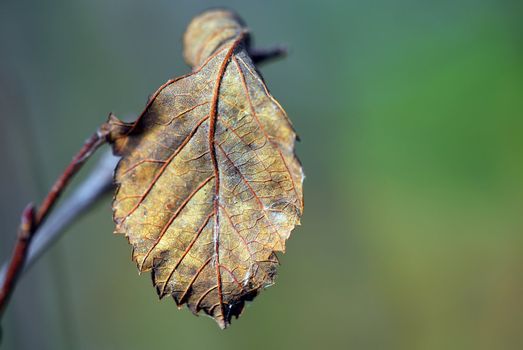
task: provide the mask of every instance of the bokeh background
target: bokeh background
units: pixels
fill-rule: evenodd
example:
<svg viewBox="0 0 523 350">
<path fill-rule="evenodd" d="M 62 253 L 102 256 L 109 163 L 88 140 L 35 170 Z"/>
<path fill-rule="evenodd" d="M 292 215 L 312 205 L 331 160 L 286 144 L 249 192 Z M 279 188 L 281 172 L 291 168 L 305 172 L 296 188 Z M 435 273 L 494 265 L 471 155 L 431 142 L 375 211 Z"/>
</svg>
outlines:
<svg viewBox="0 0 523 350">
<path fill-rule="evenodd" d="M 75 151 L 111 111 L 131 118 L 142 110 L 148 95 L 169 78 L 189 71 L 181 56 L 181 35 L 191 17 L 206 8 L 224 5 L 238 11 L 249 24 L 260 47 L 283 42 L 291 49 L 289 57 L 260 68 L 273 94 L 287 110 L 303 140 L 297 147 L 306 172 L 304 218 L 288 243 L 276 285 L 263 292 L 230 329 L 221 332 L 212 320 L 177 309 L 171 300 L 158 301 L 148 275 L 138 276 L 125 238 L 113 235 L 109 197 L 75 224 L 21 282 L 2 323 L 4 334 L 2 349 L 478 349 L 523 349 L 523 332 L 523 2 L 514 0 L 438 1 L 174 1 L 105 0 L 71 1 L 1 0 L 0 5 L 0 260 L 8 258 L 22 207 L 31 200 L 40 200 Z"/>
</svg>

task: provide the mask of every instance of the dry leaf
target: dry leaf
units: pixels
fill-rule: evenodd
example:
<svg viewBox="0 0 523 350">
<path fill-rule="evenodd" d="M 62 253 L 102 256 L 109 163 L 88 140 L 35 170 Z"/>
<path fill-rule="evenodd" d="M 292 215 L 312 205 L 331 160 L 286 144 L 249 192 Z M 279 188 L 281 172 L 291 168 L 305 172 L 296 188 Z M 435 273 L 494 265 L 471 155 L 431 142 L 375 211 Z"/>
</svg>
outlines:
<svg viewBox="0 0 523 350">
<path fill-rule="evenodd" d="M 113 205 L 116 232 L 125 234 L 133 248 L 133 258 L 141 272 L 152 270 L 153 282 L 160 297 L 171 294 L 178 305 L 186 304 L 195 314 L 201 310 L 213 317 L 223 329 L 229 324 L 232 316 L 238 317 L 247 301 L 252 300 L 261 289 L 273 283 L 278 262 L 275 252 L 284 251 L 286 240 L 302 214 L 302 168 L 294 153 L 295 132 L 283 109 L 270 94 L 248 55 L 248 35 L 240 19 L 228 10 L 213 10 L 200 15 L 191 22 L 184 37 L 186 61 L 195 68 L 191 74 L 168 81 L 155 92 L 137 121 L 131 124 L 124 123 L 112 116 L 109 123 L 113 129 L 111 139 L 115 153 L 122 157 L 115 173 L 115 180 L 118 186 Z"/>
</svg>

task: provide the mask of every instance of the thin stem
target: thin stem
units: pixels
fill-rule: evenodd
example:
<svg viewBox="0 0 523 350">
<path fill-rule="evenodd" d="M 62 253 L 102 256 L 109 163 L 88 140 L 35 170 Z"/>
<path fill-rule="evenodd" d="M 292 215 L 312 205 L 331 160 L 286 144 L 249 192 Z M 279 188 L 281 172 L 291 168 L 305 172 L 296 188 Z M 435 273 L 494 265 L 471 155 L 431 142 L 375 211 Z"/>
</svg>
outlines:
<svg viewBox="0 0 523 350">
<path fill-rule="evenodd" d="M 65 170 L 56 181 L 39 208 L 35 218 L 35 228 L 41 225 L 45 220 L 48 214 L 55 204 L 63 191 L 74 175 L 75 175 L 85 162 L 96 149 L 105 142 L 105 132 L 100 129 L 87 139 L 80 151 L 74 156 L 71 162 Z"/>
<path fill-rule="evenodd" d="M 7 268 L 6 276 L 0 290 L 0 317 L 1 317 L 14 290 L 20 273 L 24 266 L 32 239 L 39 227 L 43 224 L 62 193 L 73 177 L 80 169 L 85 162 L 93 153 L 99 147 L 105 142 L 110 129 L 104 123 L 84 144 L 78 153 L 73 158 L 71 162 L 56 181 L 36 212 L 32 204 L 28 205 L 22 215 L 21 225 L 16 243 L 13 252 L 12 258 Z"/>
<path fill-rule="evenodd" d="M 85 178 L 66 199 L 54 208 L 44 223 L 35 231 L 34 236 L 29 248 L 24 266 L 21 272 L 21 276 L 41 257 L 70 225 L 81 216 L 87 212 L 99 199 L 113 191 L 113 172 L 119 160 L 109 149 L 102 155 L 97 163 Z M 9 260 L 0 267 L 0 287 L 5 279 Z"/>
<path fill-rule="evenodd" d="M 35 215 L 35 209 L 33 203 L 27 205 L 22 214 L 20 228 L 18 234 L 17 240 L 10 263 L 7 270 L 5 280 L 0 291 L 0 318 L 3 313 L 8 302 L 11 296 L 23 266 L 25 262 L 30 243 L 33 237 L 34 229 L 33 230 Z"/>
</svg>

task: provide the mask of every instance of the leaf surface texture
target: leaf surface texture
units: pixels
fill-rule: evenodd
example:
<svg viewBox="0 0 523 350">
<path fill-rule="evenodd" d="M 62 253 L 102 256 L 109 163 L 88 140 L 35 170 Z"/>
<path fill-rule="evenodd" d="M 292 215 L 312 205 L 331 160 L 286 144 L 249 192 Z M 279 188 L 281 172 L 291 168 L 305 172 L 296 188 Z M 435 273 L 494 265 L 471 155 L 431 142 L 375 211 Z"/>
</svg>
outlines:
<svg viewBox="0 0 523 350">
<path fill-rule="evenodd" d="M 273 283 L 278 263 L 276 252 L 282 252 L 292 229 L 299 222 L 303 207 L 302 190 L 303 176 L 301 166 L 294 153 L 295 132 L 283 109 L 271 95 L 248 55 L 244 27 L 234 14 L 227 11 L 215 10 L 196 17 L 185 36 L 186 59 L 196 67 L 191 74 L 168 81 L 153 94 L 144 111 L 134 123 L 128 125 L 111 116 L 113 150 L 122 157 L 114 176 L 118 187 L 113 204 L 116 232 L 125 234 L 133 248 L 133 258 L 140 271 L 152 271 L 153 282 L 160 297 L 171 295 L 178 305 L 186 304 L 195 314 L 201 310 L 215 319 L 222 328 L 228 325 L 232 317 L 240 314 L 246 301 L 251 300 L 263 288 Z"/>
</svg>

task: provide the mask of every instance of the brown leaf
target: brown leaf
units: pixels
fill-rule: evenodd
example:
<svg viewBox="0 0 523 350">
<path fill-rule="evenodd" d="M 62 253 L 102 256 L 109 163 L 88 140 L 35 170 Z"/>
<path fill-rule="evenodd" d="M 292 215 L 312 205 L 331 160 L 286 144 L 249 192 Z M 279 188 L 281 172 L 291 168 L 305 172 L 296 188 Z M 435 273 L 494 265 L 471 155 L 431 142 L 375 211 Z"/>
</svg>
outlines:
<svg viewBox="0 0 523 350">
<path fill-rule="evenodd" d="M 134 124 L 126 124 L 112 116 L 109 122 L 113 130 L 111 138 L 115 152 L 122 157 L 115 173 L 115 180 L 118 186 L 113 205 L 116 232 L 125 233 L 133 247 L 133 258 L 141 272 L 152 270 L 153 282 L 160 297 L 171 294 L 178 305 L 186 304 L 195 314 L 201 310 L 213 317 L 223 329 L 229 324 L 232 316 L 238 317 L 247 301 L 252 300 L 261 289 L 273 283 L 278 262 L 275 252 L 284 251 L 286 240 L 302 214 L 302 168 L 294 153 L 295 132 L 283 109 L 270 94 L 247 53 L 248 37 L 243 24 L 235 14 L 224 10 L 213 10 L 196 17 L 190 24 L 184 37 L 185 59 L 195 68 L 192 73 L 166 82 L 151 97 L 144 111 Z"/>
</svg>

